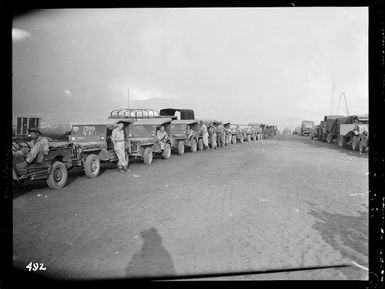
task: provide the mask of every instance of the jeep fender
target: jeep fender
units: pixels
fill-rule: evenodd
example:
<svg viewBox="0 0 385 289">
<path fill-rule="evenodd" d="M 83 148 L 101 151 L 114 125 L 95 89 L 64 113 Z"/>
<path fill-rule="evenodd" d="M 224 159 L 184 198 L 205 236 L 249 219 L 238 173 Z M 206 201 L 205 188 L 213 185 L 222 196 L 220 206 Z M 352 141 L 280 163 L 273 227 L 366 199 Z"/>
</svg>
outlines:
<svg viewBox="0 0 385 289">
<path fill-rule="evenodd" d="M 98 155 L 101 161 L 107 161 L 111 158 L 110 154 L 106 148 L 102 148 L 99 152 Z"/>
<path fill-rule="evenodd" d="M 151 143 L 147 144 L 141 144 L 139 150 L 141 154 L 143 154 L 145 149 L 149 147 L 151 150 L 151 152 L 154 152 L 154 144 L 150 144 Z"/>
</svg>

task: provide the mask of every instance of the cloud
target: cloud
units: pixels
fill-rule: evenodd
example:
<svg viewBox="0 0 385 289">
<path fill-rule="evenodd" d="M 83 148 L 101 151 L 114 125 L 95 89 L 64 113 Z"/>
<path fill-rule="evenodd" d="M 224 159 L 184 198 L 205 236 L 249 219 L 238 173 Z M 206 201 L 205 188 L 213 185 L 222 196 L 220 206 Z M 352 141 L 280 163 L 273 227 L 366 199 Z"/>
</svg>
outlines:
<svg viewBox="0 0 385 289">
<path fill-rule="evenodd" d="M 16 28 L 13 28 L 12 31 L 12 37 L 13 41 L 20 41 L 27 38 L 31 36 L 31 33 L 27 32 L 27 31 Z"/>
</svg>

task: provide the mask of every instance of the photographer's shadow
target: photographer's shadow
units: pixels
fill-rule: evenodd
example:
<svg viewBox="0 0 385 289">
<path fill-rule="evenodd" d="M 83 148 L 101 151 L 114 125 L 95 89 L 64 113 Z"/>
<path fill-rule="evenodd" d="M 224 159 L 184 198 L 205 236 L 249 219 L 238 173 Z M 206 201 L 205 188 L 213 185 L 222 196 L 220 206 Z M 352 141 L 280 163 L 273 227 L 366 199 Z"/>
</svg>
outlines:
<svg viewBox="0 0 385 289">
<path fill-rule="evenodd" d="M 135 253 L 133 257 L 129 263 L 126 268 L 126 277 L 138 277 L 175 276 L 176 272 L 170 255 L 162 244 L 162 239 L 155 228 L 151 228 L 151 229 L 141 232 L 140 235 L 143 240 L 142 248 L 139 252 Z"/>
</svg>

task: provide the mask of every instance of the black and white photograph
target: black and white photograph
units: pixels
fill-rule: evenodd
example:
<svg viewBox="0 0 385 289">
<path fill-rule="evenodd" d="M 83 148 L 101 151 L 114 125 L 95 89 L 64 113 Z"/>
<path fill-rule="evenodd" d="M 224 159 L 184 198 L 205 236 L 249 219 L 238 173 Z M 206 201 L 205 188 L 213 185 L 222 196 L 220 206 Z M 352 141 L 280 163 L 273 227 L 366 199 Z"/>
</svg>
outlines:
<svg viewBox="0 0 385 289">
<path fill-rule="evenodd" d="M 12 16 L 12 215 L 13 269 L 57 280 L 109 280 L 124 279 L 224 281 L 295 280 L 369 280 L 369 38 L 369 7 L 296 7 L 287 7 L 86 8 L 35 9 Z"/>
</svg>

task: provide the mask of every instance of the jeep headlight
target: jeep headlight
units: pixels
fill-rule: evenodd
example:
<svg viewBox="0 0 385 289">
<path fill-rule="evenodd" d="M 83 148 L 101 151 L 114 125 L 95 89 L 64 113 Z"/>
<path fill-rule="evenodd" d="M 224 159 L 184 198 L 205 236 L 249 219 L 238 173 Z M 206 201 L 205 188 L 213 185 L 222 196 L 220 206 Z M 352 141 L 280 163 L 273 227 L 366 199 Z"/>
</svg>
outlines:
<svg viewBox="0 0 385 289">
<path fill-rule="evenodd" d="M 80 153 L 82 152 L 82 147 L 77 147 L 77 152 Z"/>
<path fill-rule="evenodd" d="M 72 136 L 71 139 L 71 141 L 75 141 L 76 139 L 76 137 Z"/>
</svg>

